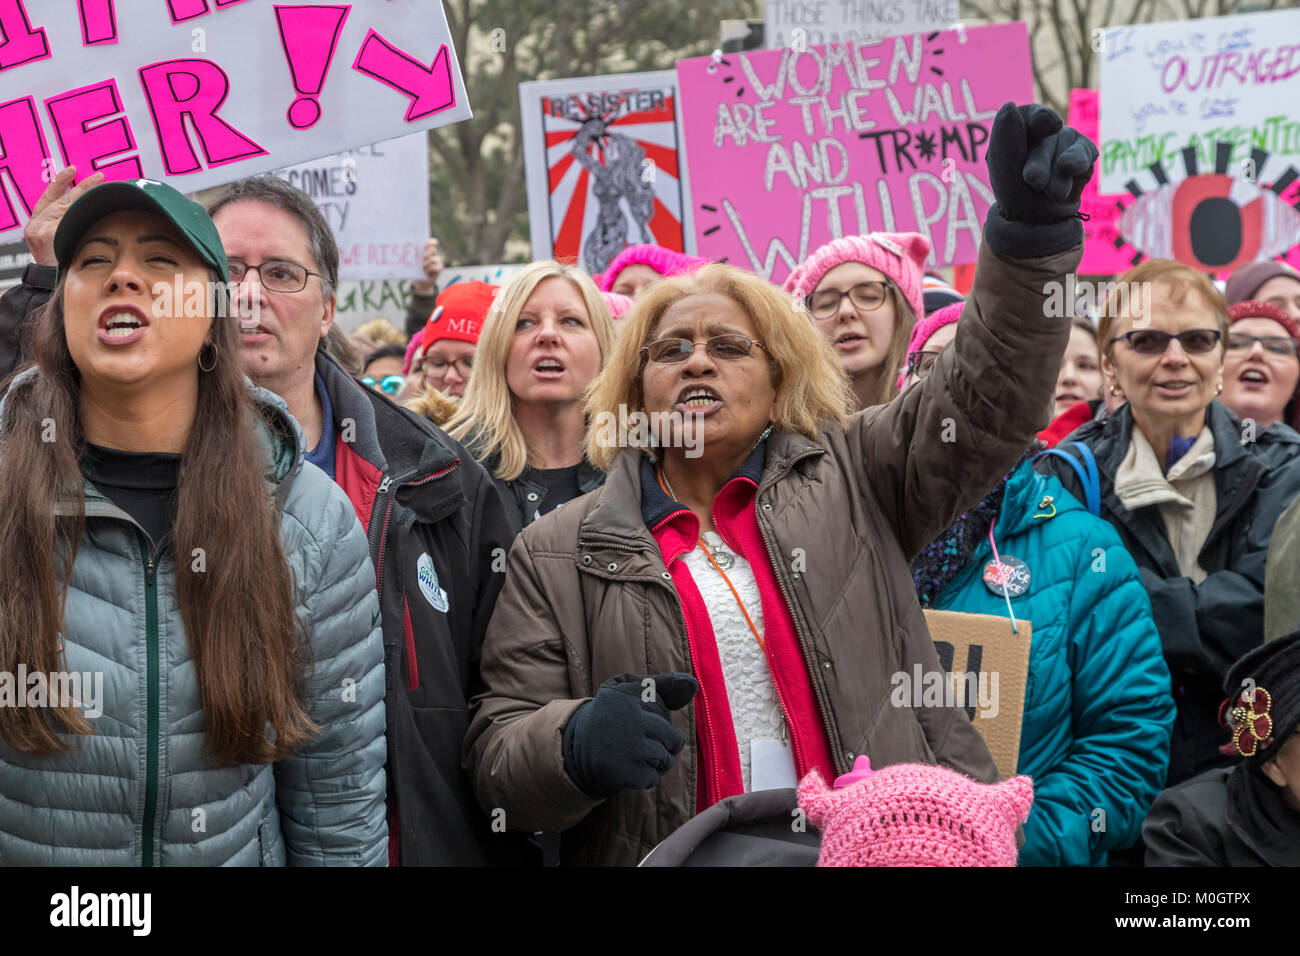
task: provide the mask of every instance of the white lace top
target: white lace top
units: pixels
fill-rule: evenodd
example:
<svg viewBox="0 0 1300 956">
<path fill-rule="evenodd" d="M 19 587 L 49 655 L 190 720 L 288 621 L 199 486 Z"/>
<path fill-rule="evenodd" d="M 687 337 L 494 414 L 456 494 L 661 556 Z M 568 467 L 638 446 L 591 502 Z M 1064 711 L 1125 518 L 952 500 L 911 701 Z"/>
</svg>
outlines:
<svg viewBox="0 0 1300 956">
<path fill-rule="evenodd" d="M 726 581 L 698 545 L 684 558 L 708 611 L 716 641 L 737 742 L 744 788 L 747 793 L 751 788 L 751 740 L 758 738 L 781 739 L 783 715 L 765 655 L 748 625 Z M 724 572 L 736 589 L 759 633 L 764 633 L 760 594 L 751 566 L 741 555 L 734 554 L 734 564 Z M 710 531 L 705 537 L 711 545 L 720 544 L 722 540 Z"/>
</svg>

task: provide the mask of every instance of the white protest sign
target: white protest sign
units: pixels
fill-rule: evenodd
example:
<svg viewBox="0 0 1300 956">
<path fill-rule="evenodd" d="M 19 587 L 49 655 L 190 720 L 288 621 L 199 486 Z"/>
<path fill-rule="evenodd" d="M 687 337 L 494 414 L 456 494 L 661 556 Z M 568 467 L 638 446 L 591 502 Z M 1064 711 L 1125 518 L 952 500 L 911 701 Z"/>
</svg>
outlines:
<svg viewBox="0 0 1300 956">
<path fill-rule="evenodd" d="M 1137 174 L 1158 163 L 1167 172 L 1184 166 L 1183 149 L 1193 147 L 1200 169 L 1215 169 L 1221 142 L 1228 145 L 1227 165 L 1232 172 L 1254 172 L 1239 178 L 1257 180 L 1265 174 L 1251 154 L 1258 150 L 1286 165 L 1300 160 L 1300 8 L 1279 11 L 1107 29 L 1100 37 L 1100 113 L 1101 193 L 1120 193 Z"/>
<path fill-rule="evenodd" d="M 244 0 L 82 0 L 59 3 L 0 0 L 0 241 L 14 239 L 56 169 L 75 163 L 80 179 L 99 168 L 109 179 L 156 178 L 186 193 L 331 153 L 462 120 L 472 114 L 441 4 L 415 0 L 333 4 Z"/>
<path fill-rule="evenodd" d="M 275 171 L 275 175 L 307 193 L 315 201 L 332 230 L 340 251 L 340 280 L 422 279 L 423 247 L 429 235 L 428 140 L 423 132 L 382 143 L 365 146 Z"/>
<path fill-rule="evenodd" d="M 802 49 L 812 45 L 836 42 L 874 42 L 886 37 L 951 28 L 960 20 L 959 0 L 765 0 L 765 44 L 767 48 L 792 47 Z"/>
</svg>

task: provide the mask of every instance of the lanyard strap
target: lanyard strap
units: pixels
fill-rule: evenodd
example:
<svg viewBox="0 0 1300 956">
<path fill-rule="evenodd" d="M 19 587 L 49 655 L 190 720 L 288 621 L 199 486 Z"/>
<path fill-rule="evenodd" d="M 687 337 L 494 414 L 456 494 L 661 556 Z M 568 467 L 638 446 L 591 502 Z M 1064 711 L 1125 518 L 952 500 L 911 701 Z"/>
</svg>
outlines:
<svg viewBox="0 0 1300 956">
<path fill-rule="evenodd" d="M 766 651 L 764 642 L 735 587 L 727 575 L 718 564 L 714 558 L 712 553 L 702 537 L 697 537 L 698 544 L 709 562 L 722 576 L 745 619 L 752 634 L 766 656 Z M 674 496 L 667 487 L 661 470 L 656 470 L 656 477 L 663 491 L 675 500 Z"/>
</svg>

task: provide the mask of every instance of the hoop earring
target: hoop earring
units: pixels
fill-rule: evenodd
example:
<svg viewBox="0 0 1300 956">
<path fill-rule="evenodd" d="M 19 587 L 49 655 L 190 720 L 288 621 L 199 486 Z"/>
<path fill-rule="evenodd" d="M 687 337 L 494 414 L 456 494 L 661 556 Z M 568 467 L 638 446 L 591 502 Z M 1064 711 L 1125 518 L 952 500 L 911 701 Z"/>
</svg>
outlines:
<svg viewBox="0 0 1300 956">
<path fill-rule="evenodd" d="M 215 369 L 217 356 L 217 350 L 215 344 L 211 342 L 207 342 L 200 351 L 198 359 L 198 365 L 201 371 L 206 373 L 210 373 Z M 211 360 L 210 365 L 205 366 L 202 360 L 203 356 L 203 349 L 211 349 Z"/>
</svg>

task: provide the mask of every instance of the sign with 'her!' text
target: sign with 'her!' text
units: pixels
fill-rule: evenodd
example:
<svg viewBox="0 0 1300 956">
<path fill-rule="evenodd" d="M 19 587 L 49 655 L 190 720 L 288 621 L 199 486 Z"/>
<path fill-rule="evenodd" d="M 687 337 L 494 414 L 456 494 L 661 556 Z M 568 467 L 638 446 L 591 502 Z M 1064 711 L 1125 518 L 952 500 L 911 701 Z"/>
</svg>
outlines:
<svg viewBox="0 0 1300 956">
<path fill-rule="evenodd" d="M 1032 103 L 1033 89 L 1026 24 L 1015 23 L 897 37 L 869 45 L 845 43 L 721 55 L 677 61 L 697 254 L 743 266 L 779 284 L 813 249 L 834 238 L 873 231 L 919 232 L 933 240 L 932 267 L 974 262 L 987 209 L 994 201 L 984 157 L 993 120 L 1003 102 Z"/>
<path fill-rule="evenodd" d="M 111 180 L 149 177 L 189 192 L 338 151 L 461 120 L 472 115 L 441 4 L 412 0 L 334 4 L 231 0 L 87 0 L 61 3 L 0 0 L 0 241 L 14 238 L 56 170 L 75 163 L 79 180 L 99 169 Z"/>
</svg>

